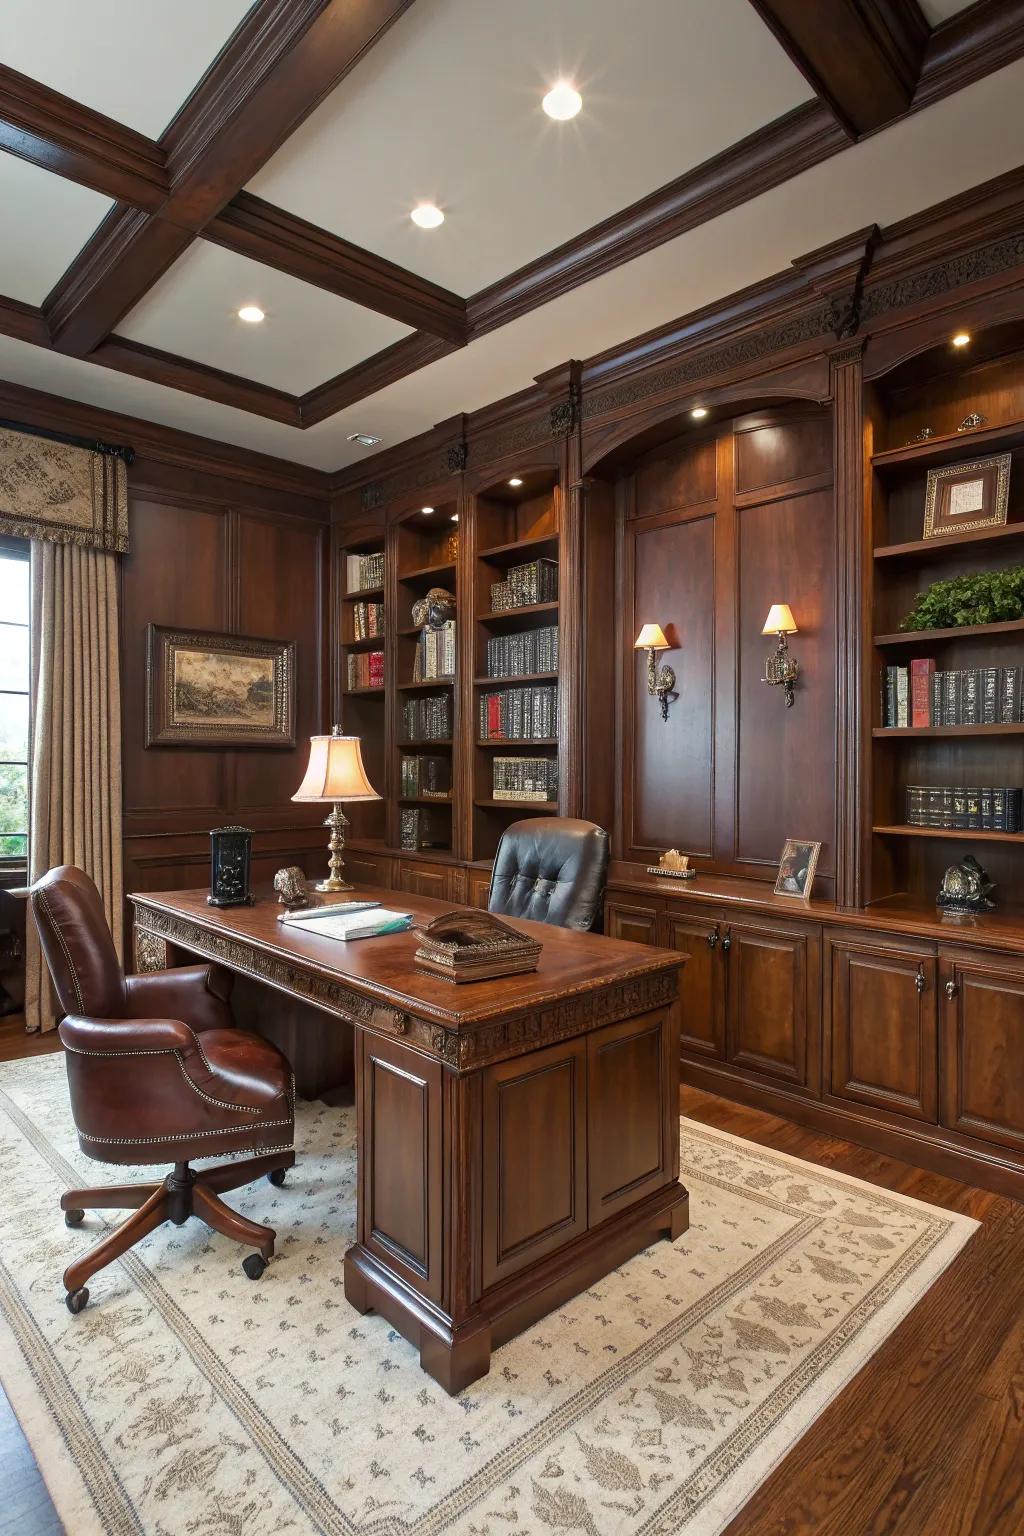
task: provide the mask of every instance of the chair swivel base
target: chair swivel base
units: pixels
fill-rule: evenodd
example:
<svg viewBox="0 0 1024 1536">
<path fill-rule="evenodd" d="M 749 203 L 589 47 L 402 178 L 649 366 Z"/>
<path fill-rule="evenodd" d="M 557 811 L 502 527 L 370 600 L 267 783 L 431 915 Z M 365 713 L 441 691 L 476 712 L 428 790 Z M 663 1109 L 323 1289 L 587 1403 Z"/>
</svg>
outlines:
<svg viewBox="0 0 1024 1536">
<path fill-rule="evenodd" d="M 273 1254 L 276 1234 L 272 1228 L 252 1222 L 229 1207 L 219 1198 L 221 1194 L 245 1185 L 265 1174 L 274 1185 L 284 1184 L 286 1170 L 295 1164 L 295 1151 L 263 1155 L 194 1172 L 187 1162 L 177 1163 L 163 1181 L 67 1191 L 60 1199 L 67 1226 L 79 1226 L 87 1210 L 128 1209 L 134 1213 L 63 1272 L 68 1310 L 78 1314 L 90 1299 L 85 1281 L 166 1221 L 181 1225 L 194 1215 L 214 1230 L 257 1249 L 243 1261 L 243 1270 L 250 1279 L 259 1279 Z"/>
</svg>

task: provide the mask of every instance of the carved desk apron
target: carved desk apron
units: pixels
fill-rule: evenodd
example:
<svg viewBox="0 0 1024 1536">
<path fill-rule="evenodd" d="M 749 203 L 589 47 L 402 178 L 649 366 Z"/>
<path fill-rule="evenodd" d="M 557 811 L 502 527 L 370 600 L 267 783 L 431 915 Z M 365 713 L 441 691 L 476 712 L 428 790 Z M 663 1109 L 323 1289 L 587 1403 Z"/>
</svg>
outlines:
<svg viewBox="0 0 1024 1536">
<path fill-rule="evenodd" d="M 679 985 L 683 954 L 519 920 L 509 921 L 544 944 L 538 971 L 462 985 L 414 969 L 412 932 L 346 943 L 279 925 L 273 899 L 230 910 L 209 908 L 202 891 L 134 895 L 136 964 L 143 969 L 166 965 L 170 948 L 202 956 L 354 1026 L 358 1175 L 357 1241 L 345 1256 L 346 1297 L 359 1312 L 378 1311 L 419 1348 L 422 1367 L 453 1393 L 488 1371 L 491 1350 L 661 1236 L 674 1239 L 687 1228 L 687 1194 L 678 1181 Z M 423 923 L 446 910 L 445 903 L 402 896 L 401 907 Z M 369 890 L 354 893 L 394 904 L 396 893 Z"/>
</svg>

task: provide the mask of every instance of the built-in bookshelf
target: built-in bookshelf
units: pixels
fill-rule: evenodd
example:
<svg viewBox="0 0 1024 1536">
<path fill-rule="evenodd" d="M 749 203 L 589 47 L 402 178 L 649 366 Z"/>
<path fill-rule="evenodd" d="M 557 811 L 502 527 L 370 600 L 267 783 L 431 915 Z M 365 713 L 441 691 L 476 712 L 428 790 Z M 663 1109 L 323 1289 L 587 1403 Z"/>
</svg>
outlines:
<svg viewBox="0 0 1024 1536">
<path fill-rule="evenodd" d="M 1024 665 L 1024 618 L 906 632 L 900 627 L 918 597 L 936 581 L 1011 568 L 1024 561 L 1024 337 L 1006 334 L 1002 352 L 989 337 L 984 361 L 958 356 L 947 343 L 891 371 L 869 391 L 872 669 L 870 856 L 867 897 L 875 903 L 902 894 L 930 903 L 947 866 L 972 851 L 999 886 L 1001 903 L 1024 899 L 1020 852 L 1024 839 L 1004 807 L 1024 781 L 1024 718 L 1020 691 Z M 1007 524 L 935 538 L 923 537 L 928 471 L 1008 452 L 1012 455 Z M 974 412 L 984 417 L 981 427 L 956 430 Z"/>
<path fill-rule="evenodd" d="M 560 501 L 554 468 L 512 474 L 479 491 L 472 499 L 473 535 L 473 719 L 470 725 L 472 812 L 470 857 L 475 863 L 492 860 L 502 833 L 510 823 L 524 817 L 556 813 L 559 806 L 559 647 Z"/>
<path fill-rule="evenodd" d="M 370 782 L 382 792 L 386 781 L 385 714 L 386 689 L 385 682 L 387 615 L 385 596 L 386 555 L 383 533 L 377 532 L 346 545 L 338 555 L 338 631 L 340 641 L 337 671 L 343 729 L 361 738 L 363 758 Z M 352 837 L 383 839 L 386 826 L 386 804 L 383 798 L 380 802 L 353 805 L 346 810 L 352 825 Z"/>
<path fill-rule="evenodd" d="M 398 519 L 390 528 L 388 545 L 395 590 L 395 625 L 392 721 L 391 805 L 389 813 L 390 843 L 406 853 L 422 852 L 450 857 L 454 851 L 458 796 L 455 754 L 460 731 L 458 688 L 459 665 L 456 616 L 446 619 L 440 627 L 416 623 L 412 609 L 434 589 L 452 594 L 458 607 L 459 505 L 453 500 L 419 506 Z"/>
</svg>

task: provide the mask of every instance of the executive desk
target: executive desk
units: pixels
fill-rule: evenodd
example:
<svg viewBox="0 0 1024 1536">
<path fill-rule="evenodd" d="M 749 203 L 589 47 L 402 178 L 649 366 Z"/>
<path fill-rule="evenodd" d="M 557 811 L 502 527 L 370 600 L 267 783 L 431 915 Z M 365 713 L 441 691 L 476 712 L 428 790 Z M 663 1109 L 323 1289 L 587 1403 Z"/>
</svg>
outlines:
<svg viewBox="0 0 1024 1536">
<path fill-rule="evenodd" d="M 687 1227 L 688 1196 L 678 1181 L 679 971 L 686 958 L 675 952 L 529 922 L 513 922 L 544 944 L 537 972 L 461 985 L 414 969 L 412 932 L 346 943 L 281 926 L 273 898 L 225 911 L 209 907 L 204 891 L 134 895 L 136 966 L 153 970 L 174 961 L 173 950 L 201 956 L 322 1011 L 333 1033 L 353 1025 L 358 1160 L 357 1241 L 345 1256 L 345 1295 L 358 1312 L 378 1311 L 419 1348 L 422 1367 L 452 1393 L 488 1371 L 491 1350 L 661 1236 L 676 1239 Z M 373 890 L 360 890 L 427 923 L 449 904 Z"/>
</svg>

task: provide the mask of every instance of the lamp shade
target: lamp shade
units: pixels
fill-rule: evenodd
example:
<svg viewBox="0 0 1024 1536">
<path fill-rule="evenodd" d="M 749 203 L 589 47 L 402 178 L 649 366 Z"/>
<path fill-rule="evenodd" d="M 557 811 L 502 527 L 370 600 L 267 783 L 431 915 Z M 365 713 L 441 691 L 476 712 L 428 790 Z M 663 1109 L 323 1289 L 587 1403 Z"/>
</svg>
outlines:
<svg viewBox="0 0 1024 1536">
<path fill-rule="evenodd" d="M 656 624 L 644 624 L 634 644 L 634 649 L 665 649 L 670 648 L 667 640 L 660 625 Z"/>
<path fill-rule="evenodd" d="M 770 609 L 762 631 L 763 635 L 779 634 L 783 633 L 790 634 L 798 632 L 790 607 L 786 604 L 773 604 Z"/>
<path fill-rule="evenodd" d="M 382 798 L 369 784 L 362 761 L 360 739 L 354 736 L 332 735 L 315 735 L 310 738 L 310 754 L 305 776 L 298 790 L 292 797 L 292 801 L 368 801 Z"/>
</svg>

